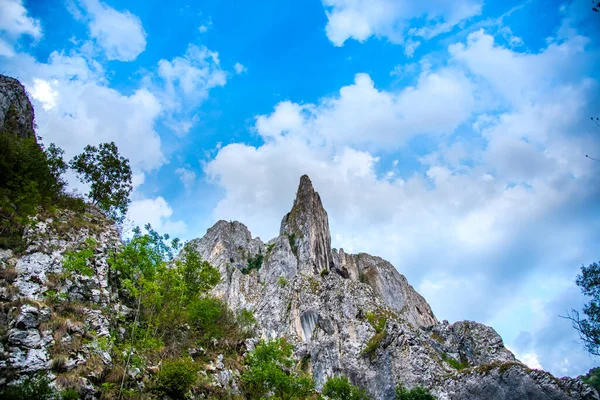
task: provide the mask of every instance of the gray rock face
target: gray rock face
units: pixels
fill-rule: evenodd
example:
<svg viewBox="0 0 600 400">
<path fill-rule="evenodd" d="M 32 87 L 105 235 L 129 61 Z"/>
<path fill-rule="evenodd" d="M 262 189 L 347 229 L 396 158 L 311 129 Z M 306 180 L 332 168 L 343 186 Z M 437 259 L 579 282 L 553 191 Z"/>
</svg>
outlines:
<svg viewBox="0 0 600 400">
<path fill-rule="evenodd" d="M 439 399 L 444 400 L 449 399 L 453 400 L 472 399 L 500 399 L 511 400 L 534 399 L 562 400 L 573 399 L 594 399 L 598 397 L 595 390 L 579 381 L 565 378 L 557 379 L 547 372 L 536 370 L 532 370 L 517 363 L 495 365 L 484 368 L 479 368 L 460 375 L 453 380 L 447 381 L 447 392 Z"/>
<path fill-rule="evenodd" d="M 311 372 L 318 388 L 330 377 L 341 373 L 354 383 L 366 389 L 373 399 L 394 399 L 394 387 L 401 384 L 409 388 L 418 385 L 428 387 L 441 399 L 599 399 L 596 392 L 580 381 L 569 379 L 556 380 L 548 373 L 530 370 L 518 361 L 510 351 L 504 347 L 501 337 L 491 328 L 475 322 L 464 321 L 451 324 L 438 322 L 426 301 L 388 261 L 366 254 L 354 255 L 332 251 L 327 214 L 308 177 L 303 176 L 291 211 L 283 219 L 279 235 L 266 246 L 257 238 L 253 239 L 247 228 L 240 223 L 219 221 L 203 238 L 192 241 L 203 257 L 219 268 L 224 278 L 215 290 L 235 311 L 241 308 L 252 310 L 257 320 L 257 335 L 264 338 L 286 337 L 295 345 L 295 355 L 307 371 Z M 263 266 L 246 274 L 242 272 L 246 257 L 264 254 Z M 383 320 L 384 330 L 377 326 Z"/>
<path fill-rule="evenodd" d="M 99 348 L 96 339 L 108 335 L 112 318 L 117 316 L 114 309 L 118 304 L 113 300 L 108 277 L 108 257 L 120 244 L 120 235 L 113 223 L 107 220 L 96 209 L 90 209 L 82 216 L 69 211 L 59 212 L 51 217 L 36 217 L 32 226 L 25 230 L 25 239 L 29 244 L 24 254 L 14 255 L 9 251 L 1 251 L 0 256 L 0 269 L 4 278 L 0 278 L 0 323 L 7 328 L 1 339 L 6 345 L 0 349 L 0 386 L 31 373 L 50 370 L 54 357 L 66 357 L 66 371 L 79 367 L 83 372 L 91 356 L 99 356 L 103 366 L 109 366 L 112 362 L 109 351 Z M 75 272 L 64 275 L 63 262 L 66 251 L 78 250 L 88 237 L 95 240 L 94 256 L 88 262 L 93 271 L 92 277 Z M 76 303 L 77 307 L 67 312 L 68 317 L 57 314 L 57 310 Z M 93 338 L 90 344 L 78 345 L 84 336 Z M 50 300 L 53 295 L 58 300 Z M 69 348 L 68 352 L 59 348 Z"/>
<path fill-rule="evenodd" d="M 334 267 L 331 246 L 331 241 L 327 214 L 324 209 L 319 195 L 314 189 L 308 176 L 304 174 L 301 178 L 294 205 L 291 210 L 282 220 L 280 231 L 280 236 L 287 236 L 298 259 L 300 272 L 318 274 L 324 271 L 328 271 Z"/>
<path fill-rule="evenodd" d="M 16 129 L 18 135 L 23 138 L 31 137 L 35 137 L 34 130 L 34 111 L 23 86 L 18 80 L 0 74 L 0 132 L 2 132 L 6 123 L 8 123 Z"/>
<path fill-rule="evenodd" d="M 404 276 L 400 274 L 392 264 L 380 258 L 363 253 L 356 255 L 345 254 L 340 248 L 339 259 L 339 270 L 348 271 L 349 278 L 365 283 L 371 287 L 376 295 L 390 307 L 407 318 L 408 321 L 417 326 L 431 326 L 438 323 L 429 305 L 423 297 L 415 291 Z"/>
</svg>

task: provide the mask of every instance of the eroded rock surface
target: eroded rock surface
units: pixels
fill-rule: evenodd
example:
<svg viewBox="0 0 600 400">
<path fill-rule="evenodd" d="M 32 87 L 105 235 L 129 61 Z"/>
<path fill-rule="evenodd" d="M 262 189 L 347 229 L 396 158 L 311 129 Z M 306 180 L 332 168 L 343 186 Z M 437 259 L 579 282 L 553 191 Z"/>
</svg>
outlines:
<svg viewBox="0 0 600 400">
<path fill-rule="evenodd" d="M 22 138 L 35 137 L 34 130 L 34 114 L 32 105 L 28 98 L 24 87 L 18 80 L 0 74 L 0 133 L 4 130 L 5 124 L 10 124 L 10 132 L 16 132 Z"/>
<path fill-rule="evenodd" d="M 225 279 L 215 290 L 235 311 L 245 307 L 253 312 L 257 320 L 258 335 L 265 338 L 285 336 L 295 345 L 295 354 L 302 366 L 312 373 L 318 388 L 332 375 L 343 374 L 355 384 L 365 388 L 374 399 L 394 399 L 394 387 L 400 384 L 409 387 L 420 385 L 430 388 L 441 399 L 489 399 L 494 400 L 531 399 L 598 399 L 598 393 L 580 381 L 567 378 L 557 380 L 546 372 L 531 370 L 519 362 L 504 345 L 500 336 L 491 328 L 475 322 L 463 321 L 454 323 L 438 322 L 427 302 L 390 263 L 380 258 L 363 253 L 355 255 L 332 251 L 328 220 L 320 198 L 307 176 L 302 176 L 292 210 L 283 218 L 279 236 L 265 244 L 252 236 L 246 227 L 237 222 L 220 221 L 202 238 L 192 242 L 202 255 L 220 269 Z M 249 258 L 259 254 L 265 255 L 261 268 L 244 274 Z M 377 325 L 384 319 L 383 330 Z"/>
</svg>

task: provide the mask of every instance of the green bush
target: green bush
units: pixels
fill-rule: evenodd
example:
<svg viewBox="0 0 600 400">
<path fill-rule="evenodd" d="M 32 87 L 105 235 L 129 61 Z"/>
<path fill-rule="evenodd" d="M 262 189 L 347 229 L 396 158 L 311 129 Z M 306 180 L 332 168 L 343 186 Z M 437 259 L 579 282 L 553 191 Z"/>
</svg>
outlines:
<svg viewBox="0 0 600 400">
<path fill-rule="evenodd" d="M 50 400 L 56 398 L 56 394 L 50 385 L 49 379 L 41 376 L 35 377 L 28 377 L 19 385 L 7 387 L 0 392 L 0 400 L 30 400 L 34 399 L 39 400 Z"/>
<path fill-rule="evenodd" d="M 36 213 L 39 207 L 54 204 L 63 193 L 65 184 L 60 176 L 67 166 L 62 159 L 62 150 L 51 144 L 47 150 L 37 143 L 35 137 L 22 138 L 18 136 L 17 127 L 10 123 L 16 114 L 14 107 L 10 107 L 7 113 L 6 121 L 0 134 L 0 239 L 0 246 L 12 248 L 21 244 L 19 239 L 23 228 L 29 223 L 29 218 Z"/>
<path fill-rule="evenodd" d="M 384 339 L 385 339 L 386 335 L 385 326 L 386 328 L 387 318 L 383 313 L 379 312 L 368 312 L 365 317 L 370 324 L 375 330 L 375 334 L 367 343 L 365 349 L 363 349 L 362 354 L 368 354 L 373 353 Z"/>
<path fill-rule="evenodd" d="M 261 399 L 272 395 L 280 399 L 304 399 L 314 392 L 314 385 L 311 377 L 294 368 L 295 362 L 292 356 L 293 346 L 284 339 L 280 338 L 269 341 L 261 341 L 251 353 L 246 358 L 246 369 L 241 378 L 246 397 L 252 399 Z"/>
<path fill-rule="evenodd" d="M 395 400 L 436 400 L 435 396 L 431 394 L 429 390 L 419 386 L 411 389 L 406 389 L 401 385 L 395 388 Z"/>
<path fill-rule="evenodd" d="M 254 269 L 258 270 L 262 267 L 263 259 L 264 261 L 264 256 L 259 251 L 259 253 L 252 257 L 248 257 L 248 263 L 246 268 L 242 270 L 242 273 L 247 274 Z"/>
<path fill-rule="evenodd" d="M 365 391 L 351 384 L 347 377 L 341 376 L 339 377 L 333 377 L 328 379 L 323 387 L 322 394 L 333 400 L 368 400 L 369 398 Z"/>
<path fill-rule="evenodd" d="M 281 287 L 286 287 L 289 282 L 287 278 L 283 276 L 280 276 L 277 281 L 277 284 Z"/>
<path fill-rule="evenodd" d="M 72 273 L 77 273 L 89 277 L 94 276 L 94 269 L 89 265 L 93 257 L 97 246 L 97 242 L 94 238 L 88 237 L 85 241 L 81 249 L 74 251 L 65 252 L 65 255 L 63 265 L 65 272 Z"/>
<path fill-rule="evenodd" d="M 80 394 L 74 389 L 66 389 L 60 392 L 60 400 L 77 400 L 81 398 Z"/>
<path fill-rule="evenodd" d="M 199 369 L 198 365 L 193 362 L 190 358 L 179 358 L 164 361 L 160 370 L 157 375 L 156 382 L 156 388 L 161 392 L 176 399 L 184 399 L 187 393 L 197 381 Z"/>
<path fill-rule="evenodd" d="M 600 368 L 594 368 L 589 370 L 589 371 L 585 376 L 581 376 L 582 381 L 586 383 L 594 388 L 598 391 L 600 391 Z"/>
<path fill-rule="evenodd" d="M 448 363 L 449 365 L 458 370 L 463 370 L 461 369 L 469 368 L 469 366 L 468 362 L 464 361 L 458 361 L 453 358 L 448 356 L 446 353 L 442 353 L 442 360 Z"/>
</svg>

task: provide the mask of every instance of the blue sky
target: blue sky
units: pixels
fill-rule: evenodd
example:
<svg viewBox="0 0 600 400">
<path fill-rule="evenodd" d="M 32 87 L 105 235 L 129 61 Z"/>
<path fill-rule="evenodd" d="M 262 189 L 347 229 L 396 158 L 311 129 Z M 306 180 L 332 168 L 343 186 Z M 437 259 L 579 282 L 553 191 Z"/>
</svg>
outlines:
<svg viewBox="0 0 600 400">
<path fill-rule="evenodd" d="M 281 217 L 290 209 L 300 175 L 309 174 L 329 213 L 333 244 L 351 252 L 368 252 L 389 259 L 429 301 L 439 319 L 481 321 L 494 327 L 519 358 L 531 366 L 546 369 L 559 376 L 581 374 L 599 363 L 584 352 L 568 322 L 558 316 L 585 303 L 574 282 L 579 266 L 598 260 L 600 237 L 600 165 L 584 155 L 600 157 L 600 129 L 589 118 L 600 113 L 598 82 L 600 16 L 592 12 L 588 1 L 495 1 L 471 0 L 414 2 L 406 0 L 210 1 L 0 0 L 0 72 L 20 78 L 34 103 L 39 134 L 45 143 L 56 142 L 71 157 L 87 145 L 114 140 L 135 169 L 135 189 L 129 215 L 132 224 L 152 223 L 158 230 L 189 239 L 200 236 L 219 219 L 240 220 L 265 241 L 276 235 Z M 83 189 L 69 176 L 72 188 Z"/>
</svg>

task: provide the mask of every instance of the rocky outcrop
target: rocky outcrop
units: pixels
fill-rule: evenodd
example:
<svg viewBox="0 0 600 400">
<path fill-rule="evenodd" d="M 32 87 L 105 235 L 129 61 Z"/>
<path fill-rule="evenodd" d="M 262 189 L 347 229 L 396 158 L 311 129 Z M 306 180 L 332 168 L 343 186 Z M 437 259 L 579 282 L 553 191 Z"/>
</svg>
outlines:
<svg viewBox="0 0 600 400">
<path fill-rule="evenodd" d="M 245 308 L 253 312 L 257 320 L 258 335 L 265 338 L 285 336 L 295 345 L 295 354 L 303 368 L 311 372 L 318 388 L 322 386 L 329 376 L 344 374 L 355 384 L 366 389 L 373 399 L 394 399 L 394 387 L 401 384 L 409 388 L 418 385 L 428 387 L 441 399 L 599 399 L 597 393 L 579 380 L 564 379 L 557 380 L 544 371 L 532 371 L 518 361 L 504 345 L 500 336 L 491 328 L 475 322 L 463 321 L 454 323 L 438 322 L 426 301 L 388 261 L 363 253 L 354 255 L 332 250 L 327 214 L 318 195 L 307 176 L 303 176 L 291 211 L 283 218 L 279 236 L 264 244 L 257 238 L 253 238 L 247 228 L 240 223 L 219 221 L 203 238 L 190 243 L 223 273 L 224 279 L 215 290 L 215 294 L 224 298 L 234 310 Z M 259 269 L 247 270 L 248 259 L 260 254 L 265 257 Z"/>
<path fill-rule="evenodd" d="M 35 138 L 34 129 L 34 112 L 24 87 L 18 80 L 0 74 L 0 133 L 10 126 L 9 132 L 15 132 L 22 138 Z"/>
<path fill-rule="evenodd" d="M 377 296 L 398 313 L 402 314 L 413 324 L 420 326 L 433 326 L 437 321 L 429 305 L 423 297 L 415 291 L 404 276 L 400 274 L 392 264 L 380 258 L 363 253 L 356 255 L 346 254 L 340 248 L 338 270 L 347 271 L 348 277 L 369 285 Z"/>
<path fill-rule="evenodd" d="M 121 305 L 116 301 L 116 295 L 110 290 L 108 260 L 113 251 L 120 245 L 120 236 L 114 224 L 93 208 L 89 208 L 84 215 L 64 210 L 51 215 L 39 215 L 25 232 L 25 241 L 29 244 L 23 253 L 14 254 L 9 250 L 0 251 L 0 321 L 4 330 L 0 332 L 3 344 L 0 348 L 0 386 L 40 371 L 48 371 L 50 378 L 55 379 L 59 388 L 62 376 L 71 376 L 70 371 L 77 369 L 76 379 L 80 380 L 79 386 L 93 388 L 88 379 L 98 378 L 102 371 L 111 364 L 110 348 L 98 344 L 109 342 L 109 328 L 121 311 Z M 93 256 L 86 262 L 93 273 L 83 273 L 79 271 L 65 271 L 64 266 L 65 255 L 89 245 L 93 247 Z"/>
<path fill-rule="evenodd" d="M 317 274 L 328 271 L 334 266 L 331 245 L 331 240 L 327 214 L 323 207 L 319 194 L 314 189 L 308 175 L 301 177 L 295 201 L 291 210 L 282 220 L 280 231 L 280 236 L 287 236 L 294 252 L 298 259 L 299 272 Z"/>
</svg>

